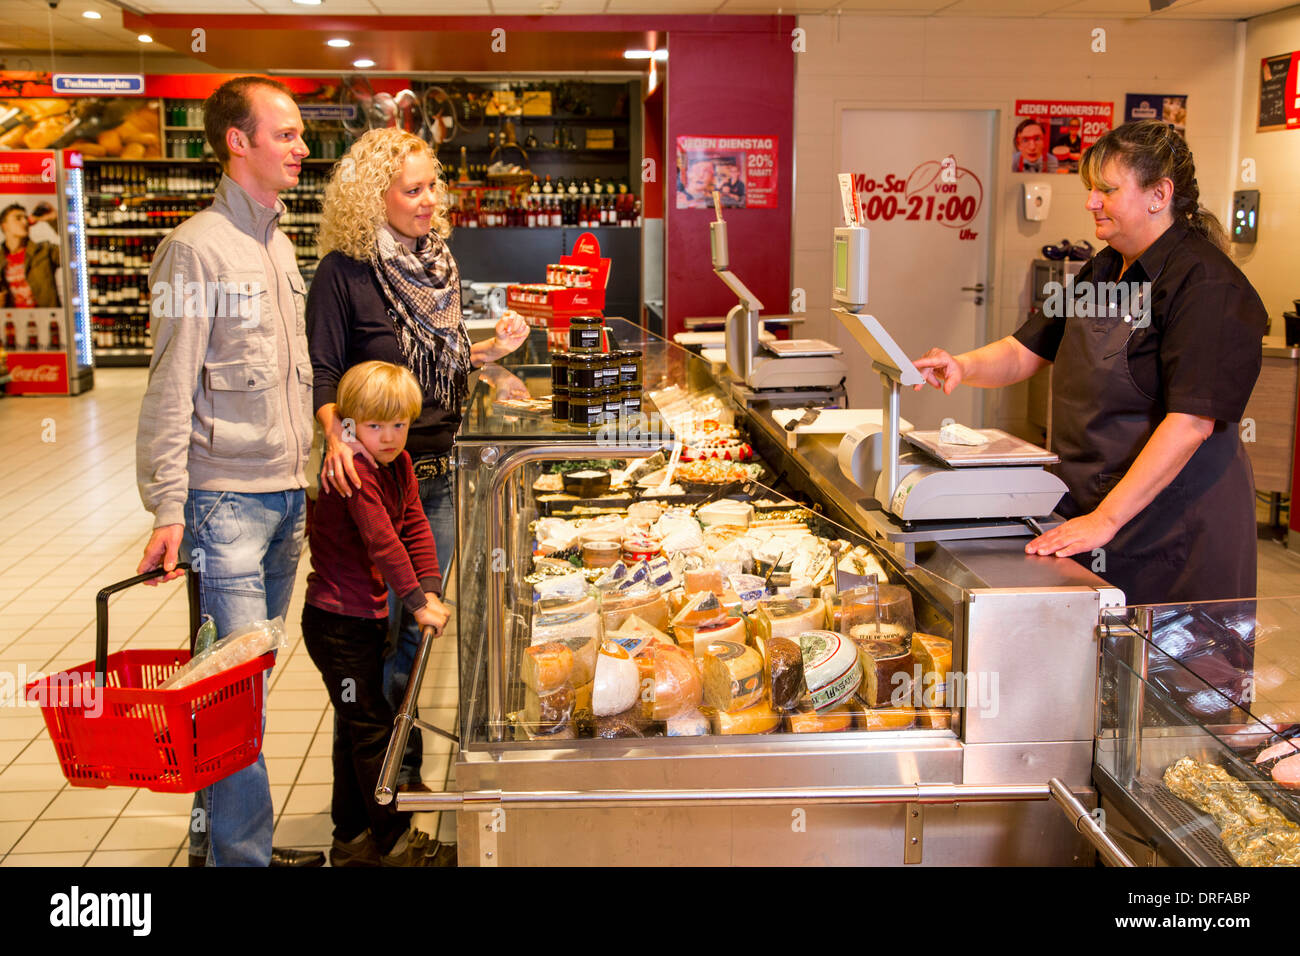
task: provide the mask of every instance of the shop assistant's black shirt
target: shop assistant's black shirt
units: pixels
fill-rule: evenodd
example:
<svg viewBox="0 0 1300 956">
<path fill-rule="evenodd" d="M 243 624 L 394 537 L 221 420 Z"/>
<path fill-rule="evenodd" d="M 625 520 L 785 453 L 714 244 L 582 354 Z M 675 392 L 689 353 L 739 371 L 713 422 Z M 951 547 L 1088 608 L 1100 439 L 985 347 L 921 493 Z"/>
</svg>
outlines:
<svg viewBox="0 0 1300 956">
<path fill-rule="evenodd" d="M 339 380 L 348 369 L 364 361 L 379 360 L 405 367 L 406 363 L 397 340 L 387 304 L 371 265 L 335 251 L 322 258 L 310 286 L 306 307 L 307 335 L 314 376 L 314 409 L 336 402 Z M 450 451 L 461 419 L 461 410 L 438 407 L 430 390 L 424 393 L 422 412 L 411 429 L 406 448 L 413 460 Z"/>
<path fill-rule="evenodd" d="M 1194 233 L 1185 223 L 1176 222 L 1141 255 L 1122 278 L 1124 282 L 1151 282 L 1151 326 L 1135 329 L 1127 344 L 1129 370 L 1138 388 L 1163 404 L 1165 412 L 1198 415 L 1228 422 L 1240 421 L 1262 366 L 1262 339 L 1268 328 L 1267 313 L 1258 295 L 1232 260 L 1206 239 Z M 1037 312 L 1014 333 L 1016 339 L 1039 356 L 1054 362 L 1067 321 L 1092 321 L 1086 318 L 1049 317 Z M 1123 265 L 1121 255 L 1108 246 L 1083 267 L 1073 284 L 1077 294 L 1087 282 L 1118 282 Z"/>
</svg>

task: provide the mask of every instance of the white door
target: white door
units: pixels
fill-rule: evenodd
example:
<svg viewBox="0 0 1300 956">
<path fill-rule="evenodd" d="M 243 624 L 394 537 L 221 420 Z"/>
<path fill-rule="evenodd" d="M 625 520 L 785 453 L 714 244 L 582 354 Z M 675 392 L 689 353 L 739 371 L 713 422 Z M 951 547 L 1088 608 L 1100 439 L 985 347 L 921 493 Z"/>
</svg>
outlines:
<svg viewBox="0 0 1300 956">
<path fill-rule="evenodd" d="M 985 344 L 990 287 L 989 233 L 995 115 L 994 110 L 845 109 L 841 113 L 841 149 L 839 170 L 853 174 L 870 233 L 869 301 L 865 310 L 876 317 L 913 360 L 936 345 L 954 354 Z M 962 387 L 949 397 L 929 387 L 919 393 L 905 390 L 901 414 L 919 428 L 936 428 L 945 417 L 970 425 L 982 425 L 982 400 L 977 390 Z M 868 366 L 850 364 L 865 371 L 851 374 L 849 389 L 852 406 L 877 407 L 881 404 L 879 378 Z M 845 334 L 839 342 L 847 350 L 859 349 Z"/>
</svg>

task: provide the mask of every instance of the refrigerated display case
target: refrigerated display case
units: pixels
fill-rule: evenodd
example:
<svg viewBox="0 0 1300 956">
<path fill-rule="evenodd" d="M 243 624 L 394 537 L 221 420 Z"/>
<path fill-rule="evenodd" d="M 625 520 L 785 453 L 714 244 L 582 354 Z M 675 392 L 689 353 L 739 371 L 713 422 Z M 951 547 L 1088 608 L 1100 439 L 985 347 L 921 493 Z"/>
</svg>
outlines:
<svg viewBox="0 0 1300 956">
<path fill-rule="evenodd" d="M 462 864 L 961 864 L 1089 863 L 1095 858 L 1084 823 L 1072 827 L 1048 801 L 1074 790 L 1090 805 L 1098 656 L 1096 626 L 1103 607 L 1123 605 L 1123 596 L 1077 563 L 1028 558 L 1021 539 L 949 542 L 904 550 L 872 537 L 855 516 L 860 491 L 839 473 L 832 449 L 775 442 L 770 411 L 736 405 L 703 360 L 626 322 L 607 322 L 614 343 L 642 352 L 646 421 L 587 433 L 494 400 L 513 381 L 478 381 L 458 438 L 458 636 L 460 703 L 455 793 L 396 795 L 401 809 L 457 809 Z M 851 700 L 848 719 L 838 724 L 780 714 L 772 733 L 746 733 L 762 724 L 728 722 L 706 704 L 707 730 L 696 736 L 669 736 L 666 722 L 626 713 L 623 722 L 538 717 L 539 700 L 529 700 L 536 676 L 524 673 L 525 654 L 535 642 L 538 522 L 554 509 L 537 486 L 549 463 L 613 459 L 629 463 L 661 452 L 674 433 L 657 403 L 671 396 L 725 412 L 758 451 L 763 477 L 695 496 L 691 506 L 732 493 L 760 512 L 770 508 L 828 548 L 864 555 L 912 599 L 916 633 L 951 642 L 951 694 L 941 719 L 916 713 L 898 729 L 873 729 L 871 701 Z M 548 365 L 510 368 L 536 399 L 552 392 Z M 400 716 L 390 758 L 411 724 L 409 707 Z M 423 669 L 418 661 L 408 703 L 413 701 Z M 758 644 L 750 616 L 745 644 Z M 659 683 L 648 665 L 637 676 Z M 392 796 L 391 783 L 381 779 L 380 794 Z M 827 581 L 808 581 L 815 597 Z"/>
<path fill-rule="evenodd" d="M 1241 601 L 1222 601 L 1116 609 L 1103 620 L 1099 718 L 1094 773 L 1108 829 L 1134 858 L 1151 865 L 1226 866 L 1300 865 L 1300 596 Z"/>
<path fill-rule="evenodd" d="M 8 259 L 0 285 L 0 321 L 3 325 L 3 342 L 10 379 L 5 387 L 9 394 L 81 394 L 94 386 L 86 271 L 82 154 L 70 150 L 0 151 L 0 202 L 6 222 L 4 238 Z"/>
</svg>

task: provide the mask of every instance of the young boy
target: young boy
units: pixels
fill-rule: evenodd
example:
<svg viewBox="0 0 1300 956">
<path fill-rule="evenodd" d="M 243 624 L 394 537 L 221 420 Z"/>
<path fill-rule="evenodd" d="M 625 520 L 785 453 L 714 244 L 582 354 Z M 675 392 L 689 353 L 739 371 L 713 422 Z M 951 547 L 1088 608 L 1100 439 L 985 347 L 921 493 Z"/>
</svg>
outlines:
<svg viewBox="0 0 1300 956">
<path fill-rule="evenodd" d="M 363 484 L 350 498 L 323 491 L 316 502 L 310 536 L 311 563 L 302 626 L 307 652 L 322 674 L 336 715 L 333 755 L 332 817 L 334 828 L 330 859 L 333 866 L 430 866 L 437 847 L 426 834 L 410 828 L 410 815 L 376 803 L 374 795 L 395 715 L 383 696 L 382 665 L 388 626 L 387 592 L 390 584 L 421 627 L 441 632 L 450 615 L 438 597 L 441 581 L 434 540 L 418 496 L 412 461 L 404 449 L 409 426 L 421 410 L 421 390 L 410 370 L 385 362 L 367 361 L 351 368 L 340 381 L 337 396 L 338 415 L 353 424 L 356 437 L 374 463 L 359 453 L 353 460 Z"/>
</svg>

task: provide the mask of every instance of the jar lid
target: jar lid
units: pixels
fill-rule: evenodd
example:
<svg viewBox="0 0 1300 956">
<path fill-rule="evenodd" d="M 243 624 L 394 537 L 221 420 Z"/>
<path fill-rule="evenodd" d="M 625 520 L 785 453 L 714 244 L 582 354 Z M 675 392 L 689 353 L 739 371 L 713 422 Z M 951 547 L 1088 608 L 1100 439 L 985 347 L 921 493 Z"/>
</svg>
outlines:
<svg viewBox="0 0 1300 956">
<path fill-rule="evenodd" d="M 580 398 L 594 400 L 601 397 L 604 389 L 590 388 L 570 387 L 569 394 L 571 399 L 576 399 Z"/>
<path fill-rule="evenodd" d="M 553 365 L 560 365 L 567 364 L 571 358 L 570 353 L 564 352 L 554 352 L 551 357 Z"/>
</svg>

